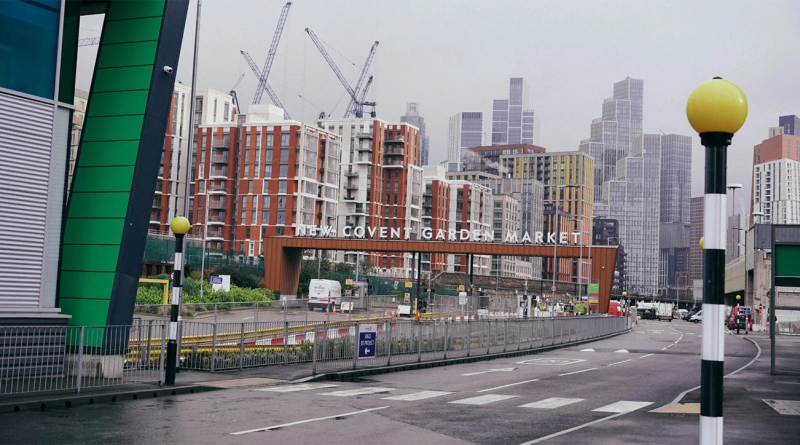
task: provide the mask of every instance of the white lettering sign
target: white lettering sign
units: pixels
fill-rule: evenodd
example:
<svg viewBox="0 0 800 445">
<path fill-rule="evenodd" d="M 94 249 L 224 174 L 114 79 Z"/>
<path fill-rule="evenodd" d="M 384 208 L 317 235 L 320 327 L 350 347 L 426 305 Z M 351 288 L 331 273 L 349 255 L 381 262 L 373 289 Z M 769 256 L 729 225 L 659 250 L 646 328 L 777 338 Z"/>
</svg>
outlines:
<svg viewBox="0 0 800 445">
<path fill-rule="evenodd" d="M 340 232 L 333 226 L 321 226 L 296 224 L 296 236 L 305 237 L 336 238 L 338 233 L 347 238 L 369 239 L 412 240 L 412 227 L 398 228 L 382 227 L 346 226 L 342 228 Z M 436 233 L 432 228 L 421 228 L 418 237 L 414 235 L 413 239 L 446 241 L 481 242 L 495 242 L 494 232 L 490 230 L 446 229 L 436 229 Z M 500 242 L 512 244 L 553 244 L 557 242 L 561 244 L 568 244 L 570 233 L 566 232 L 555 233 L 551 232 L 512 232 L 507 233 L 504 238 L 500 238 Z M 573 243 L 577 243 L 578 233 L 571 233 Z"/>
</svg>

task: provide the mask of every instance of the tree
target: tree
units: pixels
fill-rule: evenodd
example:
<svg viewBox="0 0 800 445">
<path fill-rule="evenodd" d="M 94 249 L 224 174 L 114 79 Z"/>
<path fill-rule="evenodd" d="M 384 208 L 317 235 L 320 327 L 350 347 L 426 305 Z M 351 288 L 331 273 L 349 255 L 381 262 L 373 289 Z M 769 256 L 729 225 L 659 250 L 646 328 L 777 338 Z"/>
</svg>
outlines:
<svg viewBox="0 0 800 445">
<path fill-rule="evenodd" d="M 223 265 L 216 267 L 215 272 L 214 270 L 215 275 L 230 275 L 231 279 L 231 284 L 235 285 L 241 288 L 252 288 L 250 289 L 261 287 L 260 283 L 261 277 L 256 275 L 248 274 L 235 265 Z"/>
<path fill-rule="evenodd" d="M 341 263 L 336 263 L 335 262 L 333 271 L 340 273 L 349 274 L 353 274 L 354 272 L 354 267 L 352 264 L 343 262 Z"/>
<path fill-rule="evenodd" d="M 371 261 L 367 260 L 362 260 L 359 265 L 360 273 L 361 274 L 365 276 L 373 275 L 375 271 L 375 267 Z"/>
</svg>

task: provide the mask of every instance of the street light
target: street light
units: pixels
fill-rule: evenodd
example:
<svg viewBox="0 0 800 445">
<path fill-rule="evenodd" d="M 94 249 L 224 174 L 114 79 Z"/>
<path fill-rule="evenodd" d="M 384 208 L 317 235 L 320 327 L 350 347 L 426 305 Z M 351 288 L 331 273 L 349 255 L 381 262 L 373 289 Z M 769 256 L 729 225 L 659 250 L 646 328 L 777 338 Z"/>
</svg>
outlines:
<svg viewBox="0 0 800 445">
<path fill-rule="evenodd" d="M 763 217 L 767 215 L 766 214 L 760 211 L 755 211 L 757 212 L 753 212 L 752 215 L 754 219 L 754 224 L 758 222 L 755 221 L 756 216 L 760 218 L 760 222 L 763 223 Z"/>
<path fill-rule="evenodd" d="M 556 196 L 556 205 L 554 211 L 554 224 L 556 231 L 556 239 L 554 245 L 553 277 L 552 285 L 555 289 L 556 283 L 556 278 L 558 274 L 557 247 L 560 241 L 559 222 L 558 211 L 560 208 L 560 191 L 565 188 L 578 188 L 577 184 L 564 184 L 560 185 L 557 185 Z M 553 301 L 555 301 L 555 294 L 553 294 Z"/>
<path fill-rule="evenodd" d="M 731 190 L 732 196 L 732 205 L 731 216 L 735 219 L 737 227 L 740 220 L 736 217 L 735 204 L 735 196 L 736 190 L 742 188 L 742 184 L 738 183 L 730 183 L 732 184 L 727 184 L 726 189 Z M 736 247 L 736 258 L 740 257 L 739 256 L 739 249 L 740 248 Z M 736 233 L 737 243 L 739 242 L 738 237 L 739 239 L 740 233 Z M 734 229 L 739 228 L 735 227 Z"/>
<path fill-rule="evenodd" d="M 730 144 L 733 136 L 745 122 L 748 108 L 745 96 L 739 87 L 728 81 L 716 77 L 699 85 L 689 96 L 686 109 L 687 117 L 691 125 L 700 135 L 701 143 L 705 148 L 705 191 L 704 204 L 705 208 L 704 235 L 701 241 L 704 248 L 704 272 L 702 342 L 700 434 L 700 444 L 723 444 L 723 412 L 724 320 L 725 316 L 724 285 L 726 222 L 726 168 L 727 148 Z"/>
<path fill-rule="evenodd" d="M 175 254 L 173 271 L 173 288 L 171 304 L 169 334 L 169 338 L 167 346 L 167 356 L 166 365 L 165 384 L 172 385 L 175 383 L 175 377 L 178 353 L 177 346 L 177 335 L 182 293 L 183 271 L 183 244 L 184 236 L 189 230 L 191 226 L 189 221 L 184 217 L 176 217 L 170 222 L 170 227 L 176 238 L 175 245 Z"/>
</svg>

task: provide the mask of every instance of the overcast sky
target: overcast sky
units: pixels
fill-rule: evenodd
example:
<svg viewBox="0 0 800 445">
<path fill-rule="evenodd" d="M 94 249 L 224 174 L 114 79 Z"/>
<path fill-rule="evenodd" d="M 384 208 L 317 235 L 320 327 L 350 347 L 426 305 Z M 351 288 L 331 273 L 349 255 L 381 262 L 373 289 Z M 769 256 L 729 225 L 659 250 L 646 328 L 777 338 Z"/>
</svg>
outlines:
<svg viewBox="0 0 800 445">
<path fill-rule="evenodd" d="M 702 196 L 703 159 L 699 140 L 685 118 L 685 101 L 694 86 L 717 75 L 739 84 L 749 100 L 749 117 L 730 148 L 728 182 L 742 182 L 746 188 L 737 197 L 738 207 L 749 207 L 753 147 L 768 136 L 768 127 L 777 125 L 778 115 L 800 114 L 800 1 L 539 1 L 435 0 L 395 1 L 293 0 L 269 82 L 293 118 L 313 124 L 320 110 L 340 118 L 348 101 L 343 88 L 305 31 L 306 26 L 318 34 L 345 75 L 354 79 L 374 40 L 380 42 L 370 73 L 375 77 L 368 99 L 377 102 L 378 117 L 394 123 L 405 113 L 405 102 L 419 102 L 430 139 L 430 164 L 445 160 L 448 117 L 459 111 L 484 111 L 486 136 L 490 142 L 491 99 L 507 96 L 509 77 L 525 77 L 530 85 L 530 105 L 541 114 L 541 144 L 550 151 L 577 151 L 580 140 L 588 138 L 591 119 L 600 117 L 602 101 L 611 95 L 613 83 L 628 77 L 644 79 L 644 132 L 691 135 L 694 139 L 692 196 Z M 237 89 L 243 109 L 252 101 L 257 81 L 238 51 L 248 51 L 260 67 L 264 62 L 284 1 L 266 0 L 203 0 L 201 25 L 198 87 L 229 91 L 242 73 L 247 74 Z M 191 1 L 177 79 L 190 84 L 196 1 Z M 82 47 L 78 87 L 87 89 L 97 47 Z M 82 23 L 81 37 L 97 37 L 103 21 L 87 17 Z"/>
</svg>

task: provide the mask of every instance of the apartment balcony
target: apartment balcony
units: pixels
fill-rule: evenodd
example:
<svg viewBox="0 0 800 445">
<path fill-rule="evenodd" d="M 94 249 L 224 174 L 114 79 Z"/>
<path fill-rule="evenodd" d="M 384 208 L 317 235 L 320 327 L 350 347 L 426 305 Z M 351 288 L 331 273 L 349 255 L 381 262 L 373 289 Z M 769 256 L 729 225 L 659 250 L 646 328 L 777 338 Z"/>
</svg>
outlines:
<svg viewBox="0 0 800 445">
<path fill-rule="evenodd" d="M 217 149 L 229 150 L 229 146 L 224 144 L 230 141 L 222 140 L 224 141 L 219 141 L 215 138 L 214 137 L 211 144 L 212 148 Z"/>
<path fill-rule="evenodd" d="M 214 209 L 225 209 L 226 207 L 227 202 L 224 200 L 210 200 L 209 204 L 209 208 Z"/>
<path fill-rule="evenodd" d="M 158 187 L 155 191 L 155 195 L 160 196 L 163 194 L 162 190 L 159 188 Z"/>
<path fill-rule="evenodd" d="M 372 163 L 372 158 L 370 157 L 368 158 L 360 158 L 356 160 L 355 161 L 354 163 L 358 165 L 371 165 Z"/>
<path fill-rule="evenodd" d="M 386 159 L 383 165 L 384 168 L 396 168 L 401 169 L 405 168 L 405 166 L 402 160 L 398 159 L 394 160 Z"/>
<path fill-rule="evenodd" d="M 345 177 L 358 177 L 358 172 L 352 171 L 349 171 L 345 172 Z"/>
<path fill-rule="evenodd" d="M 158 198 L 153 200 L 152 208 L 155 209 L 161 209 L 162 207 L 162 203 L 160 198 Z"/>
<path fill-rule="evenodd" d="M 349 195 L 345 195 L 342 199 L 346 201 L 352 201 L 356 199 L 356 197 L 354 196 Z"/>
<path fill-rule="evenodd" d="M 373 139 L 373 134 L 369 133 L 360 132 L 355 136 L 359 139 Z"/>
<path fill-rule="evenodd" d="M 399 148 L 393 148 L 384 151 L 384 156 L 386 157 L 403 156 L 405 155 L 404 150 L 405 149 Z"/>
<path fill-rule="evenodd" d="M 372 152 L 373 150 L 373 148 L 371 144 L 359 144 L 357 147 L 357 151 L 362 152 Z"/>
<path fill-rule="evenodd" d="M 225 225 L 226 223 L 225 218 L 220 216 L 209 216 L 208 223 L 209 226 L 214 225 Z"/>
<path fill-rule="evenodd" d="M 358 189 L 358 185 L 354 183 L 349 183 L 345 185 L 344 189 L 347 190 L 356 190 Z"/>
<path fill-rule="evenodd" d="M 209 175 L 209 179 L 213 180 L 216 179 L 228 179 L 227 172 L 227 170 L 214 170 L 212 169 Z"/>
<path fill-rule="evenodd" d="M 404 136 L 400 135 L 396 135 L 398 136 L 393 136 L 389 137 L 386 141 L 387 144 L 401 144 L 405 143 Z"/>
<path fill-rule="evenodd" d="M 224 188 L 210 188 L 206 191 L 211 195 L 224 195 L 228 193 L 226 189 Z"/>
<path fill-rule="evenodd" d="M 224 241 L 224 239 L 221 232 L 217 233 L 211 232 L 213 233 L 208 233 L 206 236 L 206 241 Z"/>
<path fill-rule="evenodd" d="M 211 163 L 214 164 L 227 164 L 229 161 L 229 157 L 226 151 L 224 154 L 216 155 L 212 156 L 211 159 Z"/>
</svg>

